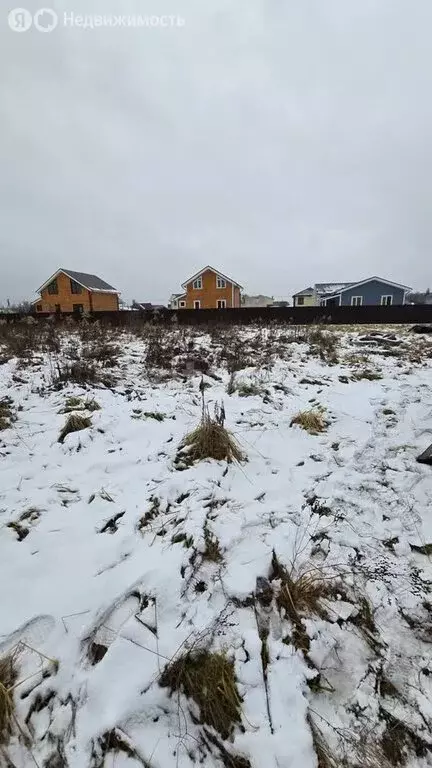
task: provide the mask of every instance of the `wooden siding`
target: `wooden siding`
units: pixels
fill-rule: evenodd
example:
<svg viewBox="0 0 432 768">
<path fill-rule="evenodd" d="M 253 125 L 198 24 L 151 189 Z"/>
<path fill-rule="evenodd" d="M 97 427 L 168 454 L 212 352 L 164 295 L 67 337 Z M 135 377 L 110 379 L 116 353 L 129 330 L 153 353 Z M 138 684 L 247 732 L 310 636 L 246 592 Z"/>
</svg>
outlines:
<svg viewBox="0 0 432 768">
<path fill-rule="evenodd" d="M 117 293 L 102 293 L 90 291 L 81 286 L 81 293 L 76 294 L 72 294 L 70 279 L 66 274 L 61 273 L 56 276 L 58 290 L 58 294 L 49 294 L 47 285 L 41 292 L 41 299 L 34 304 L 36 311 L 43 312 L 55 312 L 58 305 L 61 312 L 73 312 L 73 305 L 82 305 L 84 311 L 88 312 L 95 311 L 114 311 L 119 309 Z"/>
<path fill-rule="evenodd" d="M 201 309 L 213 309 L 217 308 L 217 301 L 221 299 L 225 299 L 227 308 L 236 307 L 240 307 L 240 288 L 228 280 L 226 280 L 226 288 L 217 288 L 217 274 L 211 270 L 207 270 L 198 276 L 202 279 L 202 289 L 193 289 L 193 281 L 187 284 L 185 301 L 187 309 L 194 309 L 194 302 L 199 300 Z"/>
</svg>

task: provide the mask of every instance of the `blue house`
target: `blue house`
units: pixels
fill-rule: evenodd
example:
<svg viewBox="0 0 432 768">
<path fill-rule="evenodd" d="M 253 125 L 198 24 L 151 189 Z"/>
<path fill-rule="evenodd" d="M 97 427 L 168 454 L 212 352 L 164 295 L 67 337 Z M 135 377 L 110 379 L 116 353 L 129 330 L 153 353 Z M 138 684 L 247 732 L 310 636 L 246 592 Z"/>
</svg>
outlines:
<svg viewBox="0 0 432 768">
<path fill-rule="evenodd" d="M 355 283 L 350 283 L 340 284 L 339 289 L 331 293 L 321 293 L 317 285 L 317 297 L 321 306 L 330 306 L 334 305 L 347 306 L 378 305 L 402 305 L 406 303 L 406 296 L 412 289 L 407 286 L 395 283 L 379 277 L 375 276 Z"/>
</svg>

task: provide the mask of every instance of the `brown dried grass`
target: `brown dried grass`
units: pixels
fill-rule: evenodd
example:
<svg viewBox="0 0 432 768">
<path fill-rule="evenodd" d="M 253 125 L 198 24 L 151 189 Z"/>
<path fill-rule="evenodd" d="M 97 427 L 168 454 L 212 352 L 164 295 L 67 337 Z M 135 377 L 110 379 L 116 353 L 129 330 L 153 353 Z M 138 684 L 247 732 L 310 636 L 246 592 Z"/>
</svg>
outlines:
<svg viewBox="0 0 432 768">
<path fill-rule="evenodd" d="M 182 691 L 188 698 L 192 698 L 198 706 L 200 711 L 200 721 L 214 728 L 219 732 L 224 739 L 230 736 L 236 723 L 241 723 L 241 704 L 242 700 L 238 692 L 234 669 L 234 662 L 223 652 L 212 653 L 204 650 L 190 652 L 169 663 L 164 670 L 160 679 L 160 686 L 170 688 L 171 692 Z"/>
</svg>

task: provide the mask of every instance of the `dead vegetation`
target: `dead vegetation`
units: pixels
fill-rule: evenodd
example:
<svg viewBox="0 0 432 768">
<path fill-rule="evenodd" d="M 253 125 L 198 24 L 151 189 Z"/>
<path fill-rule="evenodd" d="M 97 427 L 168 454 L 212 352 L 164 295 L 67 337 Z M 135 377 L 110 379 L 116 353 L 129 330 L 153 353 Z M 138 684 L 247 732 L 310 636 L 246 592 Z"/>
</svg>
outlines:
<svg viewBox="0 0 432 768">
<path fill-rule="evenodd" d="M 341 760 L 337 758 L 331 749 L 323 733 L 316 723 L 315 723 L 310 714 L 307 715 L 307 720 L 311 733 L 313 744 L 317 759 L 317 768 L 343 768 L 343 764 Z"/>
<path fill-rule="evenodd" d="M 214 728 L 225 740 L 231 735 L 236 724 L 241 722 L 241 706 L 242 700 L 238 692 L 234 668 L 234 662 L 230 660 L 225 652 L 210 652 L 206 650 L 199 650 L 190 652 L 169 663 L 165 668 L 159 681 L 161 686 L 169 688 L 173 692 L 181 692 L 187 697 L 193 699 L 200 711 L 200 722 Z"/>
<path fill-rule="evenodd" d="M 82 360 L 60 362 L 58 359 L 52 373 L 52 380 L 54 385 L 58 388 L 68 383 L 74 383 L 82 386 L 100 384 L 103 378 L 96 365 Z M 106 377 L 104 382 L 107 382 Z"/>
<path fill-rule="evenodd" d="M 258 383 L 252 382 L 240 382 L 237 387 L 237 392 L 240 397 L 259 396 L 263 394 L 263 390 Z"/>
<path fill-rule="evenodd" d="M 316 615 L 325 618 L 327 614 L 321 600 L 334 596 L 337 591 L 334 579 L 324 578 L 322 573 L 316 569 L 303 567 L 296 570 L 292 567 L 290 571 L 281 564 L 274 550 L 273 552 L 269 580 L 277 583 L 275 592 L 276 596 L 276 603 L 279 609 L 291 621 L 293 629 L 291 638 L 293 646 L 303 652 L 306 657 L 310 648 L 310 640 L 302 620 L 305 617 Z"/>
<path fill-rule="evenodd" d="M 367 368 L 356 370 L 356 371 L 352 372 L 351 377 L 351 381 L 358 381 L 365 380 L 372 381 L 381 380 L 382 376 L 380 372 Z"/>
<path fill-rule="evenodd" d="M 63 443 L 66 436 L 71 433 L 89 428 L 92 424 L 91 417 L 86 417 L 76 413 L 71 413 L 68 418 L 58 437 L 58 442 Z"/>
<path fill-rule="evenodd" d="M 224 408 L 215 406 L 215 416 L 211 417 L 203 402 L 203 407 L 201 421 L 197 428 L 185 436 L 179 448 L 176 460 L 177 469 L 185 468 L 197 461 L 208 459 L 231 462 L 236 461 L 240 463 L 246 459 L 235 439 L 224 426 L 225 414 Z"/>
<path fill-rule="evenodd" d="M 337 335 L 332 331 L 324 330 L 318 326 L 316 326 L 307 332 L 307 339 L 309 346 L 310 354 L 318 357 L 325 362 L 329 364 L 334 364 L 338 362 L 338 354 L 337 354 L 339 339 Z"/>
<path fill-rule="evenodd" d="M 144 411 L 144 412 L 140 409 L 133 409 L 132 418 L 136 420 L 143 419 L 152 419 L 159 422 L 163 422 L 166 418 L 166 414 L 162 412 L 150 411 Z"/>
<path fill-rule="evenodd" d="M 109 753 L 113 755 L 113 761 L 116 760 L 115 755 L 124 755 L 145 768 L 151 768 L 150 764 L 138 751 L 132 744 L 127 736 L 116 727 L 105 733 L 93 742 L 91 758 L 91 768 L 103 768 L 107 763 L 107 757 Z"/>
<path fill-rule="evenodd" d="M 121 353 L 121 349 L 118 345 L 106 341 L 98 342 L 94 342 L 94 341 L 83 348 L 82 357 L 86 360 L 93 361 L 99 363 L 104 367 L 112 367 L 118 364 Z"/>
<path fill-rule="evenodd" d="M 328 426 L 328 422 L 324 419 L 323 411 L 318 409 L 310 409 L 310 410 L 299 412 L 291 419 L 290 426 L 297 425 L 312 435 L 316 435 L 326 430 Z"/>
<path fill-rule="evenodd" d="M 41 512 L 38 508 L 32 506 L 22 513 L 17 520 L 7 523 L 7 527 L 15 531 L 19 542 L 26 538 L 30 531 L 30 527 L 40 518 Z"/>
<path fill-rule="evenodd" d="M 407 763 L 409 755 L 408 749 L 412 749 L 418 758 L 425 758 L 432 753 L 432 745 L 424 740 L 417 734 L 405 723 L 390 713 L 382 707 L 380 707 L 379 715 L 381 720 L 385 723 L 385 728 L 381 740 L 381 746 L 383 754 L 391 766 L 403 766 Z"/>
<path fill-rule="evenodd" d="M 12 652 L 0 657 L 0 745 L 7 744 L 12 731 L 12 725 L 15 718 L 15 706 L 13 696 L 13 689 L 18 676 L 17 665 L 17 652 Z"/>
<path fill-rule="evenodd" d="M 144 515 L 140 518 L 138 522 L 137 529 L 142 532 L 146 528 L 151 524 L 151 522 L 157 518 L 161 512 L 161 508 L 160 499 L 156 496 L 151 496 L 149 502 L 150 500 L 150 507 Z"/>
<path fill-rule="evenodd" d="M 79 397 L 75 396 L 71 396 L 66 398 L 65 405 L 58 412 L 64 414 L 70 413 L 76 411 L 88 411 L 93 412 L 101 409 L 101 407 L 97 401 L 93 398 L 88 398 L 84 401 Z"/>
<path fill-rule="evenodd" d="M 13 401 L 11 397 L 5 395 L 0 401 L 0 431 L 4 430 L 11 427 L 12 423 L 16 420 L 16 416 L 15 411 L 13 405 Z"/>
<path fill-rule="evenodd" d="M 207 523 L 204 527 L 204 540 L 205 548 L 203 554 L 203 560 L 207 560 L 211 562 L 220 563 L 223 559 L 221 549 L 220 551 L 219 541 L 215 535 L 209 530 Z"/>
</svg>

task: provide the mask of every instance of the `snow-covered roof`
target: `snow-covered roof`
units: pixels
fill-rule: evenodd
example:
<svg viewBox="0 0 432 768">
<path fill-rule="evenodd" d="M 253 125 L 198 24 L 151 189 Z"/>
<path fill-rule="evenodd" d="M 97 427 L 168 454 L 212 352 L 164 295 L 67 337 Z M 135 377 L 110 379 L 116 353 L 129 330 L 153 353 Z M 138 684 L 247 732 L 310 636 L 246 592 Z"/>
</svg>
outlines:
<svg viewBox="0 0 432 768">
<path fill-rule="evenodd" d="M 350 282 L 331 282 L 327 283 L 316 283 L 315 288 L 316 292 L 321 296 L 327 294 L 331 295 L 354 285 L 354 283 Z"/>
<path fill-rule="evenodd" d="M 335 295 L 337 295 L 345 290 L 359 287 L 372 281 L 377 281 L 391 287 L 401 289 L 407 292 L 413 289 L 405 285 L 394 283 L 395 282 L 377 276 L 373 276 L 361 281 L 341 284 L 316 284 L 315 288 L 316 288 L 318 294 L 322 297 L 331 298 Z M 325 286 L 327 290 L 320 290 L 320 286 Z"/>
<path fill-rule="evenodd" d="M 304 295 L 306 296 L 313 295 L 314 291 L 314 288 L 310 287 L 307 288 L 292 295 L 295 296 L 299 296 Z"/>
</svg>

